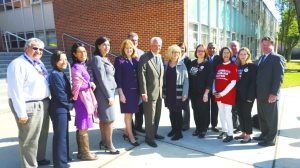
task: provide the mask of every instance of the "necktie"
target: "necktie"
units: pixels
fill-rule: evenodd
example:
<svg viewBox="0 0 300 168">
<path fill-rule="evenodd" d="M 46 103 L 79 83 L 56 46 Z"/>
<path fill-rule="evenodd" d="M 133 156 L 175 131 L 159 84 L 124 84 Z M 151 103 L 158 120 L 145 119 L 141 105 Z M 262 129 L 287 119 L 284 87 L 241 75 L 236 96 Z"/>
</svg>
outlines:
<svg viewBox="0 0 300 168">
<path fill-rule="evenodd" d="M 266 56 L 264 55 L 262 55 L 260 60 L 259 65 L 265 61 Z"/>
</svg>

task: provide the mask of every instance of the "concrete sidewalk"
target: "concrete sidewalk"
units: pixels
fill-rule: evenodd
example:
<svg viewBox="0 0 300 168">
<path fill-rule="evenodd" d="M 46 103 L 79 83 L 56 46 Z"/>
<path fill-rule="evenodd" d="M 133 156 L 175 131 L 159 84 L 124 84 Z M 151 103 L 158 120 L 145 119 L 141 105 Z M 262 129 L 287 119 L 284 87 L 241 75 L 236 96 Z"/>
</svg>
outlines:
<svg viewBox="0 0 300 168">
<path fill-rule="evenodd" d="M 191 129 L 182 133 L 184 138 L 178 141 L 171 141 L 166 135 L 170 130 L 169 112 L 165 107 L 163 110 L 158 133 L 167 137 L 161 141 L 157 141 L 159 147 L 153 148 L 144 143 L 144 135 L 139 133 L 138 140 L 142 145 L 134 147 L 122 139 L 123 130 L 124 126 L 123 115 L 118 113 L 118 117 L 115 123 L 115 128 L 113 138 L 115 146 L 121 151 L 121 155 L 111 155 L 103 150 L 99 150 L 98 145 L 100 138 L 100 132 L 97 124 L 89 132 L 91 150 L 97 153 L 99 159 L 95 161 L 80 161 L 76 159 L 77 147 L 75 137 L 74 117 L 70 123 L 70 150 L 75 161 L 70 163 L 71 167 L 77 168 L 86 167 L 92 168 L 96 167 L 113 168 L 120 168 L 165 167 L 217 167 L 228 167 L 233 168 L 254 167 L 271 168 L 275 167 L 298 168 L 300 164 L 300 115 L 299 111 L 300 107 L 300 87 L 294 87 L 296 88 L 282 89 L 280 104 L 279 125 L 279 134 L 276 146 L 270 147 L 262 147 L 258 146 L 256 141 L 252 140 L 252 142 L 247 144 L 241 144 L 235 140 L 229 143 L 224 143 L 216 138 L 218 134 L 209 131 L 205 139 L 200 139 L 191 135 L 195 127 L 194 125 L 193 116 L 191 116 Z M 0 167 L 20 167 L 20 160 L 17 135 L 18 133 L 16 124 L 11 113 L 0 114 L 0 122 L 2 123 L 0 127 Z M 47 159 L 52 159 L 52 125 L 50 125 L 48 144 Z M 253 114 L 256 113 L 256 105 L 253 106 Z M 257 130 L 254 130 L 253 136 L 258 134 Z M 43 167 L 53 167 L 51 165 Z"/>
</svg>

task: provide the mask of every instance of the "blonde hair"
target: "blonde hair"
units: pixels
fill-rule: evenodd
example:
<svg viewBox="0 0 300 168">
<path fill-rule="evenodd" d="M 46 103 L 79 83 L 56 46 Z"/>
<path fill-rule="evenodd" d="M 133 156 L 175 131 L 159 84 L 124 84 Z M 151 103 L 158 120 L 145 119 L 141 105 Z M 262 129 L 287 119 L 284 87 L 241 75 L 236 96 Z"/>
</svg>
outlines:
<svg viewBox="0 0 300 168">
<path fill-rule="evenodd" d="M 242 47 L 238 52 L 238 56 L 237 63 L 239 65 L 241 65 L 241 62 L 239 56 L 241 52 L 242 51 L 246 51 L 246 52 L 248 56 L 246 60 L 246 64 L 251 63 L 252 63 L 250 50 L 246 47 Z"/>
<path fill-rule="evenodd" d="M 181 49 L 178 45 L 174 44 L 170 46 L 169 47 L 167 51 L 167 61 L 170 61 L 172 56 L 173 51 L 174 52 L 178 52 L 179 54 L 179 59 L 181 56 Z"/>
<path fill-rule="evenodd" d="M 132 47 L 133 48 L 133 52 L 131 56 L 131 58 L 135 58 L 137 57 L 136 48 L 132 42 L 131 40 L 127 39 L 123 41 L 121 45 L 121 52 L 120 50 L 121 54 L 121 58 L 125 58 L 127 57 L 125 52 L 124 49 L 128 47 Z"/>
</svg>

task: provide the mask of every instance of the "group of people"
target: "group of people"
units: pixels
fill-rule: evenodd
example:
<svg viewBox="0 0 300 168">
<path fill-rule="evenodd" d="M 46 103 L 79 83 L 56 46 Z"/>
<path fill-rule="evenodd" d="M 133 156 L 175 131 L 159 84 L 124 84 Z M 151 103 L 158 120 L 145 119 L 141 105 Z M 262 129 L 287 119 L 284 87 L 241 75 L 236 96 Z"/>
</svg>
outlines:
<svg viewBox="0 0 300 168">
<path fill-rule="evenodd" d="M 223 47 L 220 51 L 220 55 L 216 55 L 216 46 L 212 42 L 207 45 L 200 44 L 196 47 L 193 60 L 187 55 L 185 43 L 174 44 L 169 47 L 164 60 L 161 55 L 162 39 L 158 37 L 152 37 L 150 41 L 150 50 L 146 53 L 137 48 L 138 42 L 138 34 L 130 32 L 127 39 L 122 42 L 119 56 L 112 64 L 108 58 L 110 50 L 110 39 L 103 36 L 98 37 L 95 42 L 95 49 L 92 59 L 88 60 L 86 48 L 82 43 L 74 43 L 71 49 L 72 60 L 70 81 L 64 72 L 68 64 L 66 53 L 57 50 L 51 57 L 51 64 L 53 69 L 49 75 L 41 59 L 45 44 L 37 38 L 31 38 L 26 42 L 24 54 L 12 61 L 8 66 L 7 75 L 9 103 L 16 120 L 19 131 L 19 139 L 22 167 L 35 167 L 50 164 L 49 160 L 45 159 L 45 155 L 49 125 L 49 115 L 53 124 L 53 161 L 54 167 L 69 167 L 68 162 L 73 160 L 69 154 L 69 144 L 68 124 L 71 119 L 70 110 L 75 110 L 76 139 L 78 147 L 77 158 L 81 160 L 97 160 L 97 155 L 89 151 L 88 129 L 93 127 L 94 119 L 98 116 L 101 138 L 98 146 L 113 155 L 121 152 L 112 144 L 113 124 L 116 118 L 115 90 L 119 93 L 120 109 L 124 116 L 125 127 L 123 137 L 127 141 L 134 146 L 139 146 L 135 131 L 145 133 L 145 142 L 152 147 L 157 147 L 156 139 L 164 139 L 165 137 L 158 134 L 158 129 L 161 113 L 163 99 L 166 106 L 169 110 L 171 129 L 167 136 L 175 141 L 183 138 L 182 132 L 190 128 L 190 116 L 189 101 L 191 101 L 196 128 L 192 135 L 201 138 L 205 137 L 210 124 L 212 131 L 219 132 L 217 128 L 219 114 L 222 130 L 218 138 L 228 143 L 234 139 L 242 139 L 240 143 L 247 143 L 251 141 L 252 128 L 251 113 L 254 100 L 257 99 L 257 104 L 261 135 L 252 139 L 258 140 L 260 146 L 271 146 L 275 144 L 277 130 L 278 110 L 277 101 L 284 70 L 284 58 L 273 51 L 273 40 L 269 37 L 265 37 L 260 41 L 264 55 L 260 57 L 257 64 L 252 63 L 250 50 L 244 47 L 240 49 L 237 41 L 230 42 L 230 47 Z M 233 137 L 234 122 L 233 118 L 239 118 L 239 128 L 242 132 L 239 136 Z M 93 82 L 87 68 L 89 62 L 93 77 Z M 145 131 L 143 127 L 143 114 L 145 121 Z M 133 122 L 133 114 L 135 114 L 135 122 Z M 233 117 L 236 112 L 239 117 Z"/>
</svg>

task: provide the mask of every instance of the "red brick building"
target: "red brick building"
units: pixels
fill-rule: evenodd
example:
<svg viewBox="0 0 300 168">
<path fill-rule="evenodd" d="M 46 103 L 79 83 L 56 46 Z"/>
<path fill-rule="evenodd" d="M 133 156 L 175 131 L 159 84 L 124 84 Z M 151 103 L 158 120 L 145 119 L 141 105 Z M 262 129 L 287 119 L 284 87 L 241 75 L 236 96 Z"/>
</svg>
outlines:
<svg viewBox="0 0 300 168">
<path fill-rule="evenodd" d="M 75 0 L 55 0 L 53 3 L 54 18 L 55 22 L 58 48 L 62 48 L 62 33 L 67 33 L 83 40 L 93 45 L 98 36 L 103 35 L 111 39 L 111 50 L 115 53 L 119 53 L 120 45 L 123 40 L 127 38 L 128 32 L 133 31 L 139 34 L 139 49 L 148 50 L 149 46 L 150 38 L 154 36 L 160 36 L 163 40 L 163 46 L 162 51 L 166 51 L 168 46 L 183 41 L 185 36 L 184 4 L 183 0 L 151 0 L 143 1 L 131 0 L 127 1 L 121 0 L 96 1 L 92 0 L 79 1 Z"/>
</svg>

